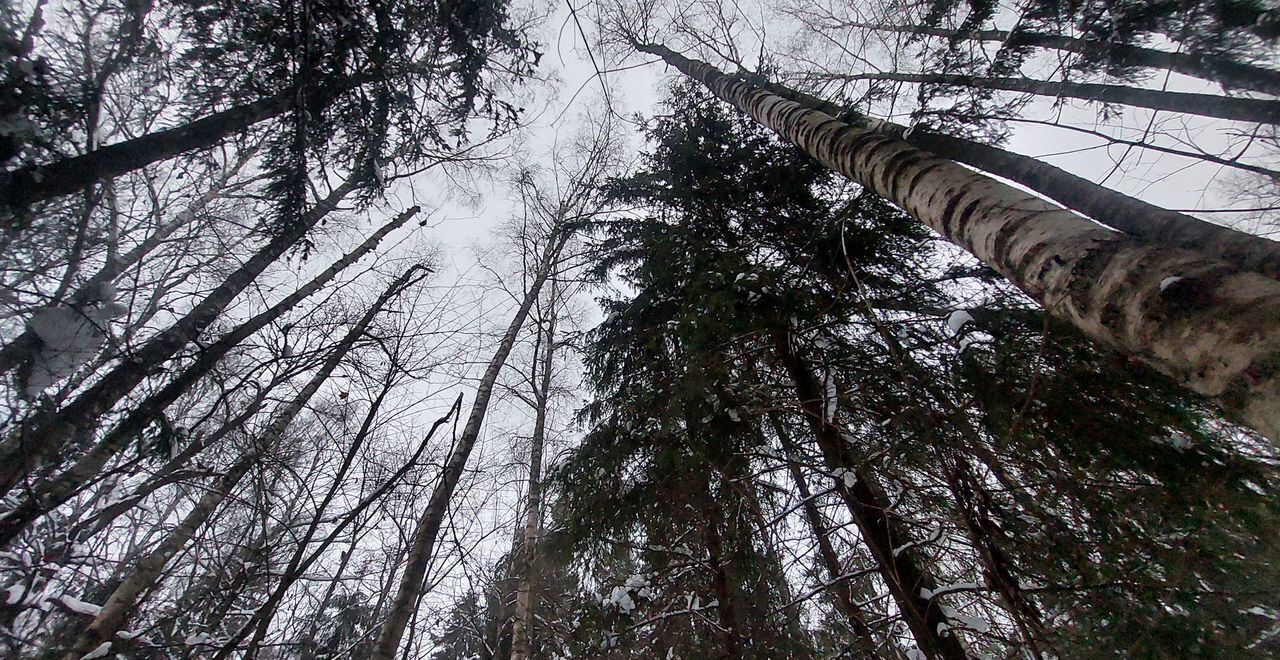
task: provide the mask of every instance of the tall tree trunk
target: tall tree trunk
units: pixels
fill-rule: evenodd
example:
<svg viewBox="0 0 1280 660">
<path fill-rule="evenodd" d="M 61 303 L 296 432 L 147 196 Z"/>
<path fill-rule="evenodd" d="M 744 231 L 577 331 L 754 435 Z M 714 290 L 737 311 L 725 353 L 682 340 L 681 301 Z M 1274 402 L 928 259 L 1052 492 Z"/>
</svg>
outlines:
<svg viewBox="0 0 1280 660">
<path fill-rule="evenodd" d="M 1227 97 L 1200 93 L 1178 92 L 1139 88 L 1122 85 L 1035 80 L 1026 78 L 1002 77 L 997 78 L 954 74 L 921 74 L 886 72 L 834 76 L 843 81 L 883 81 L 947 85 L 992 90 L 1000 90 L 1133 106 L 1162 111 L 1198 115 L 1251 123 L 1280 124 L 1280 101 L 1242 97 Z"/>
<path fill-rule="evenodd" d="M 95 618 L 79 636 L 63 660 L 77 660 L 111 642 L 137 607 L 142 596 L 156 584 L 169 561 L 183 549 L 226 499 L 237 484 L 284 435 L 288 428 L 358 340 L 364 335 L 376 315 L 391 298 L 399 294 L 423 267 L 415 265 L 394 281 L 362 317 L 337 344 L 319 370 L 302 389 L 280 412 L 254 443 L 223 474 L 176 527 L 163 540 L 156 549 L 138 561 L 134 570 L 114 591 Z"/>
<path fill-rule="evenodd" d="M 0 204 L 6 207 L 10 228 L 21 230 L 30 226 L 31 216 L 27 207 L 58 197 L 74 193 L 92 185 L 193 150 L 208 148 L 229 137 L 241 133 L 258 122 L 281 115 L 292 107 L 295 94 L 290 91 L 228 109 L 176 127 L 150 133 L 118 143 L 102 147 L 82 155 L 66 158 L 42 165 L 28 166 L 0 176 Z"/>
<path fill-rule="evenodd" d="M 1144 67 L 1171 71 L 1200 79 L 1219 83 L 1227 88 L 1244 89 L 1280 96 L 1280 71 L 1235 60 L 1221 55 L 1171 52 L 1127 44 L 1020 30 L 1010 31 L 994 29 L 963 31 L 917 25 L 899 26 L 858 23 L 851 23 L 841 26 L 957 39 L 1020 44 L 1075 53 L 1100 63 L 1124 67 Z"/>
<path fill-rule="evenodd" d="M 856 126 L 901 139 L 941 157 L 957 161 L 1020 184 L 1112 228 L 1154 244 L 1165 244 L 1202 253 L 1240 268 L 1280 279 L 1280 242 L 1204 221 L 1189 215 L 1167 210 L 1097 184 L 1042 161 L 983 143 L 934 132 L 922 127 L 908 128 L 896 123 L 863 116 L 851 110 L 753 75 L 743 78 L 749 83 L 755 83 L 780 96 L 847 121 Z"/>
<path fill-rule="evenodd" d="M 699 482 L 696 488 L 705 501 L 703 509 L 708 515 L 703 521 L 703 541 L 707 551 L 709 566 L 712 572 L 712 587 L 718 601 L 719 627 L 723 637 L 724 658 L 731 659 L 743 657 L 743 641 L 742 618 L 737 602 L 737 590 L 729 570 L 728 561 L 720 528 L 726 520 L 723 509 L 710 488 L 705 475 L 698 475 L 693 478 Z"/>
<path fill-rule="evenodd" d="M 557 283 L 553 281 L 550 287 L 548 306 L 549 314 L 543 334 L 545 344 L 538 375 L 538 384 L 533 394 L 536 405 L 534 425 L 530 445 L 528 486 L 524 530 L 519 561 L 518 582 L 512 637 L 512 660 L 528 660 L 533 654 L 532 638 L 536 600 L 534 593 L 536 584 L 537 546 L 541 513 L 541 469 L 556 344 L 555 332 L 558 315 Z"/>
<path fill-rule="evenodd" d="M 937 581 L 911 546 L 911 538 L 891 509 L 890 501 L 872 477 L 849 453 L 841 431 L 825 414 L 823 393 L 809 367 L 796 353 L 789 335 L 781 330 L 774 332 L 774 346 L 777 356 L 793 382 L 798 402 L 829 469 L 854 473 L 853 483 L 842 476 L 837 482 L 837 490 L 854 520 L 920 650 L 929 657 L 960 660 L 968 656 L 955 634 L 943 634 L 950 626 L 934 594 L 938 586 Z"/>
<path fill-rule="evenodd" d="M 558 225 L 548 240 L 537 266 L 538 270 L 481 379 L 466 425 L 434 489 L 412 538 L 405 569 L 389 612 L 380 631 L 371 660 L 394 660 L 406 627 L 424 588 L 424 578 L 434 555 L 436 538 L 448 508 L 453 492 L 461 478 L 470 454 L 479 435 L 496 380 L 515 342 L 517 336 L 544 283 L 554 268 L 560 251 L 568 237 Z"/>
<path fill-rule="evenodd" d="M 658 56 L 705 85 L 716 95 L 799 146 L 824 165 L 883 196 L 1001 273 L 1045 308 L 1094 339 L 1141 360 L 1198 393 L 1215 399 L 1230 415 L 1276 442 L 1280 436 L 1280 282 L 1186 251 L 1142 243 L 1097 226 L 1040 199 L 890 137 L 868 131 L 727 76 L 704 63 L 692 61 L 661 46 L 640 44 L 636 48 Z"/>
<path fill-rule="evenodd" d="M 956 456 L 949 461 L 951 465 L 946 468 L 948 484 L 955 499 L 956 507 L 981 564 L 984 581 L 992 592 L 999 594 L 1026 647 L 1025 652 L 1034 660 L 1042 660 L 1045 656 L 1040 648 L 1044 638 L 1042 618 L 1038 609 L 1022 590 L 1013 569 L 1013 563 L 1002 544 L 1003 532 L 988 515 L 990 499 L 984 488 L 970 472 L 964 458 Z"/>
<path fill-rule="evenodd" d="M 770 421 L 782 445 L 788 469 L 801 500 L 804 516 L 818 545 L 819 554 L 828 577 L 828 590 L 833 596 L 836 606 L 848 622 L 857 639 L 856 646 L 862 658 L 876 659 L 880 657 L 876 640 L 867 622 L 867 616 L 854 597 L 851 585 L 830 537 L 826 521 L 818 507 L 813 494 L 800 468 L 798 450 L 789 433 L 774 414 L 770 414 Z"/>
<path fill-rule="evenodd" d="M 336 261 L 306 284 L 265 311 L 250 319 L 201 351 L 193 363 L 163 388 L 139 402 L 124 418 L 62 474 L 36 484 L 18 505 L 0 520 L 0 547 L 6 547 L 36 519 L 65 502 L 93 478 L 109 459 L 130 443 L 146 426 L 217 364 L 219 360 L 242 341 L 283 315 L 304 299 L 315 293 L 347 267 L 373 250 L 385 236 L 401 226 L 421 209 L 415 205 L 381 227 L 359 246 Z M 8 481 L 15 476 L 0 469 Z M 52 443 L 57 441 L 47 433 L 45 440 Z M 124 392 L 109 393 L 119 398 Z M 75 402 L 64 410 L 72 411 Z"/>
</svg>

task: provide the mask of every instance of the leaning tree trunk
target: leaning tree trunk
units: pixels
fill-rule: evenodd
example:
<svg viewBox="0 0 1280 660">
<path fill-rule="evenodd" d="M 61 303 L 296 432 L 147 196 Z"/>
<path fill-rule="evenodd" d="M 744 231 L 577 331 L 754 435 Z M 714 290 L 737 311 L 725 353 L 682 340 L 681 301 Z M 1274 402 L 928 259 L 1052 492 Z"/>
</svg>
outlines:
<svg viewBox="0 0 1280 660">
<path fill-rule="evenodd" d="M 62 474 L 36 484 L 0 522 L 0 548 L 6 547 L 35 520 L 68 500 L 96 475 L 109 459 L 130 443 L 154 419 L 201 378 L 210 372 L 224 356 L 242 341 L 285 314 L 300 302 L 318 291 L 341 272 L 374 249 L 386 235 L 400 227 L 421 209 L 415 205 L 381 227 L 360 245 L 336 261 L 306 284 L 263 312 L 253 317 L 203 349 L 193 362 L 168 384 L 133 407 L 124 418 Z"/>
<path fill-rule="evenodd" d="M 77 660 L 86 654 L 98 651 L 105 657 L 110 644 L 137 607 L 144 594 L 155 586 L 169 561 L 189 543 L 197 532 L 229 496 L 236 485 L 284 435 L 287 429 L 312 397 L 330 376 L 353 346 L 365 333 L 376 315 L 389 300 L 404 290 L 423 267 L 415 265 L 394 281 L 362 317 L 335 346 L 319 370 L 293 399 L 287 404 L 249 448 L 230 466 L 184 518 L 161 542 L 155 550 L 138 561 L 135 569 L 113 592 L 96 617 L 78 637 L 63 660 Z"/>
<path fill-rule="evenodd" d="M 518 582 L 512 633 L 511 660 L 528 660 L 533 654 L 532 635 L 536 602 L 534 595 L 536 580 L 535 570 L 541 511 L 541 469 L 555 352 L 555 333 L 557 318 L 557 286 L 553 280 L 548 298 L 549 317 L 544 335 L 546 344 L 539 368 L 538 384 L 533 393 L 536 408 L 529 455 L 529 477 L 524 530 L 519 561 Z"/>
<path fill-rule="evenodd" d="M 796 354 L 791 337 L 785 331 L 775 331 L 774 347 L 779 360 L 791 379 L 802 413 L 814 436 L 828 469 L 842 471 L 835 488 L 844 501 L 901 613 L 921 651 L 930 658 L 960 660 L 969 657 L 959 639 L 953 634 L 942 634 L 951 628 L 936 595 L 938 582 L 911 546 L 910 535 L 892 510 L 890 501 L 863 466 L 850 456 L 842 432 L 827 415 L 823 405 L 824 396 L 808 365 Z M 850 472 L 855 475 L 852 483 L 842 475 Z"/>
<path fill-rule="evenodd" d="M 1049 81 L 1009 77 L 987 77 L 952 74 L 921 74 L 886 72 L 834 76 L 842 81 L 883 81 L 946 85 L 992 90 L 1000 90 L 1133 106 L 1163 111 L 1198 115 L 1242 122 L 1272 124 L 1280 123 L 1280 101 L 1242 97 L 1227 97 L 1209 94 L 1157 90 L 1110 84 Z"/>
<path fill-rule="evenodd" d="M 538 265 L 538 270 L 481 379 L 466 425 L 435 487 L 411 540 L 405 570 L 371 656 L 371 660 L 395 660 L 402 637 L 422 592 L 425 575 L 434 554 L 436 539 L 454 491 L 464 471 L 471 451 L 478 437 L 497 378 L 515 342 L 517 336 L 544 283 L 554 268 L 560 251 L 569 236 L 558 227 L 548 239 Z"/>
<path fill-rule="evenodd" d="M 763 125 L 802 147 L 819 162 L 886 198 L 1001 273 L 1053 314 L 1097 340 L 1143 361 L 1198 393 L 1216 400 L 1228 414 L 1277 442 L 1280 437 L 1280 282 L 1187 251 L 1142 243 L 1098 226 L 1038 198 L 888 136 L 865 130 L 725 75 L 705 63 L 690 60 L 660 45 L 638 45 L 639 50 L 660 56 Z"/>
<path fill-rule="evenodd" d="M 1167 210 L 1097 184 L 1042 161 L 987 144 L 935 132 L 921 127 L 909 128 L 896 123 L 864 116 L 851 110 L 766 80 L 757 75 L 745 79 L 787 99 L 845 120 L 856 126 L 898 138 L 939 156 L 957 161 L 1020 184 L 1112 228 L 1151 243 L 1169 245 L 1202 253 L 1240 268 L 1280 279 L 1280 242 L 1204 221 L 1189 215 Z"/>
<path fill-rule="evenodd" d="M 1265 67 L 1241 62 L 1221 55 L 1171 52 L 1127 44 L 1072 37 L 1064 35 L 1017 30 L 1012 31 L 991 29 L 964 31 L 915 25 L 909 26 L 898 26 L 863 23 L 851 23 L 841 26 L 856 28 L 959 39 L 1026 45 L 1075 53 L 1103 64 L 1125 67 L 1144 67 L 1171 71 L 1188 76 L 1219 83 L 1227 88 L 1250 90 L 1280 96 L 1280 71 Z"/>
<path fill-rule="evenodd" d="M 292 107 L 295 94 L 289 91 L 213 114 L 180 126 L 151 133 L 94 150 L 82 155 L 63 159 L 42 165 L 28 166 L 0 176 L 0 204 L 6 207 L 3 212 L 9 214 L 8 222 L 12 229 L 24 229 L 29 226 L 31 217 L 27 207 L 58 197 L 74 193 L 95 184 L 186 152 L 210 147 L 230 136 L 240 133 L 257 123 L 280 115 Z"/>
<path fill-rule="evenodd" d="M 843 614 L 856 638 L 856 646 L 862 659 L 880 659 L 879 646 L 867 621 L 867 614 L 858 604 L 851 585 L 830 537 L 830 532 L 800 467 L 798 449 L 789 434 L 775 414 L 771 413 L 770 420 L 782 446 L 787 467 L 801 499 L 802 510 L 810 531 L 817 543 L 821 560 L 828 577 L 827 590 L 831 592 L 837 609 Z"/>
</svg>

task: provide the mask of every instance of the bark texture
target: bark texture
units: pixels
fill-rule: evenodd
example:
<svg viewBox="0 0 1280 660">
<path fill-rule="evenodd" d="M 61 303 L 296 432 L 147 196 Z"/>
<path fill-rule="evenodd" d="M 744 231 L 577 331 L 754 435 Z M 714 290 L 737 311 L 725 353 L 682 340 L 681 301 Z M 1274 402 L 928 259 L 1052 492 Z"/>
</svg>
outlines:
<svg viewBox="0 0 1280 660">
<path fill-rule="evenodd" d="M 838 76 L 843 81 L 886 81 L 946 85 L 1027 93 L 1037 95 L 1076 99 L 1141 107 L 1155 110 L 1198 115 L 1251 123 L 1280 123 L 1280 101 L 1242 97 L 1227 97 L 1210 94 L 1165 91 L 1110 84 L 1046 81 L 1024 78 L 1004 77 L 1000 78 L 946 74 L 918 74 L 890 72 Z"/>
<path fill-rule="evenodd" d="M 1097 184 L 1042 161 L 987 144 L 864 116 L 843 107 L 755 76 L 744 79 L 780 96 L 846 121 L 853 125 L 901 139 L 936 155 L 957 161 L 1020 184 L 1112 228 L 1154 244 L 1165 244 L 1199 252 L 1247 270 L 1280 279 L 1280 242 L 1204 221 L 1189 215 L 1167 210 Z"/>
<path fill-rule="evenodd" d="M 63 660 L 76 660 L 113 640 L 137 607 L 141 599 L 159 580 L 167 563 L 188 544 L 198 531 L 230 495 L 236 485 L 283 437 L 288 428 L 358 340 L 366 331 L 376 315 L 389 300 L 405 288 L 421 268 L 416 265 L 394 281 L 374 304 L 335 346 L 319 370 L 290 402 L 286 404 L 250 447 L 230 466 L 184 518 L 161 542 L 157 548 L 138 561 L 133 572 L 121 582 L 105 603 L 100 612 L 79 636 Z"/>
<path fill-rule="evenodd" d="M 482 377 L 467 421 L 454 449 L 419 521 L 410 544 L 405 570 L 371 656 L 371 660 L 395 660 L 402 637 L 424 588 L 424 578 L 434 555 L 435 543 L 454 490 L 460 480 L 480 431 L 497 378 L 533 305 L 552 270 L 567 236 L 558 231 L 549 237 L 539 261 L 537 272 Z"/>
<path fill-rule="evenodd" d="M 139 402 L 121 421 L 62 473 L 36 484 L 7 515 L 0 519 L 0 547 L 6 547 L 36 519 L 65 502 L 98 473 L 108 460 L 126 446 L 153 420 L 202 377 L 208 374 L 223 357 L 242 341 L 282 316 L 304 299 L 314 294 L 346 268 L 373 250 L 385 236 L 400 227 L 421 210 L 415 206 L 405 211 L 376 231 L 359 246 L 338 260 L 306 284 L 265 311 L 255 316 L 206 347 L 189 366 L 163 388 Z"/>
<path fill-rule="evenodd" d="M 890 136 L 866 130 L 726 75 L 704 63 L 690 60 L 661 46 L 640 44 L 638 49 L 661 57 L 764 126 L 797 144 L 822 164 L 886 198 L 1005 276 L 1051 313 L 1104 344 L 1143 361 L 1197 393 L 1214 399 L 1229 415 L 1274 441 L 1280 440 L 1280 282 L 1189 251 L 1144 243 L 1092 223 L 1073 213 Z"/>
</svg>

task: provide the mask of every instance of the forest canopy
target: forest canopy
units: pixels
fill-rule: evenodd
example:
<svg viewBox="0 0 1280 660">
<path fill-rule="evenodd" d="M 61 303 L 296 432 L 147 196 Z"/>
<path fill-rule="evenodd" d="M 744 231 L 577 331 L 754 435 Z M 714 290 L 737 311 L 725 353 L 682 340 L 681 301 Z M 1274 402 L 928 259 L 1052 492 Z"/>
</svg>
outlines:
<svg viewBox="0 0 1280 660">
<path fill-rule="evenodd" d="M 408 659 L 737 658 L 1272 658 L 1280 651 L 1280 246 L 1273 238 L 1280 215 L 1280 7 L 1251 0 L 737 2 L 442 0 L 423 1 L 21 0 L 0 5 L 0 650 L 8 658 Z"/>
</svg>

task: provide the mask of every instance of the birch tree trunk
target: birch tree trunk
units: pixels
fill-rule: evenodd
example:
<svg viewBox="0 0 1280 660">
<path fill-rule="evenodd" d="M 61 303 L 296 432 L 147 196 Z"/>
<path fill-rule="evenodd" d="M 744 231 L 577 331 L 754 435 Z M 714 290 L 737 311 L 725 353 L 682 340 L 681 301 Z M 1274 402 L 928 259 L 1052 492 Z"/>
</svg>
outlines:
<svg viewBox="0 0 1280 660">
<path fill-rule="evenodd" d="M 436 539 L 454 490 L 459 482 L 482 426 L 497 378 L 506 361 L 521 328 L 544 283 L 552 271 L 568 236 L 558 225 L 548 238 L 538 264 L 536 274 L 481 379 L 466 425 L 418 523 L 411 541 L 404 572 L 386 619 L 381 627 L 371 660 L 395 660 L 405 629 L 423 591 L 426 572 L 433 558 Z"/>
<path fill-rule="evenodd" d="M 1025 78 L 1003 77 L 996 78 L 953 74 L 921 74 L 887 72 L 835 76 L 842 81 L 884 81 L 946 85 L 1017 92 L 1039 95 L 1142 107 L 1155 110 L 1198 115 L 1242 122 L 1272 124 L 1280 123 L 1280 101 L 1242 97 L 1227 97 L 1210 94 L 1156 90 L 1109 84 L 1045 81 Z"/>
<path fill-rule="evenodd" d="M 803 149 L 821 163 L 886 198 L 1005 276 L 1046 309 L 1092 338 L 1143 361 L 1193 391 L 1214 399 L 1231 416 L 1276 442 L 1280 436 L 1280 282 L 1187 251 L 1139 242 L 1098 226 L 1042 200 L 895 139 L 863 129 L 725 75 L 705 63 L 690 60 L 659 45 L 637 44 L 638 50 L 656 55 L 708 87 L 713 93 Z"/>
<path fill-rule="evenodd" d="M 1168 210 L 1107 188 L 1042 161 L 987 144 L 934 132 L 921 127 L 909 128 L 896 123 L 868 117 L 815 97 L 768 81 L 757 75 L 745 79 L 790 100 L 848 121 L 856 126 L 901 139 L 936 155 L 972 166 L 988 173 L 1016 182 L 1112 228 L 1151 243 L 1168 245 L 1202 253 L 1240 268 L 1280 279 L 1280 242 L 1204 221 L 1189 215 Z"/>
<path fill-rule="evenodd" d="M 1172 52 L 1126 44 L 1019 30 L 1013 31 L 989 29 L 985 30 L 963 31 L 917 25 L 899 26 L 862 23 L 847 23 L 840 27 L 856 28 L 958 39 L 1029 45 L 1079 54 L 1105 64 L 1166 70 L 1220 84 L 1227 88 L 1250 90 L 1280 97 L 1280 71 L 1239 61 L 1219 55 Z"/>
<path fill-rule="evenodd" d="M 774 346 L 777 356 L 793 382 L 796 396 L 804 417 L 816 440 L 828 470 L 841 471 L 836 486 L 878 567 L 881 574 L 920 650 L 928 657 L 961 660 L 968 656 L 961 642 L 952 631 L 935 595 L 939 583 L 911 547 L 912 539 L 891 509 L 890 501 L 866 470 L 848 455 L 847 444 L 840 429 L 829 419 L 824 408 L 824 396 L 810 368 L 796 353 L 790 336 L 785 331 L 774 331 Z M 852 472 L 854 477 L 852 484 L 843 475 Z"/>
<path fill-rule="evenodd" d="M 156 584 L 169 561 L 183 549 L 226 499 L 239 481 L 281 440 L 289 426 L 366 331 L 377 314 L 388 301 L 407 287 L 422 267 L 415 265 L 394 281 L 362 317 L 335 346 L 321 367 L 302 389 L 277 415 L 256 441 L 223 474 L 175 528 L 164 538 L 156 549 L 138 561 L 133 573 L 122 581 L 87 628 L 78 637 L 63 660 L 77 660 L 111 642 L 138 606 L 143 595 Z"/>
<path fill-rule="evenodd" d="M 206 193 L 198 197 L 171 221 L 161 225 L 148 237 L 124 254 L 109 256 L 99 270 L 79 287 L 66 303 L 73 307 L 87 303 L 99 295 L 102 285 L 111 283 L 122 273 L 157 247 L 174 232 L 186 226 L 211 203 L 226 193 L 226 185 L 248 162 L 251 152 L 243 157 L 210 187 Z M 0 372 L 7 372 L 26 359 L 37 347 L 39 339 L 28 329 L 0 348 Z"/>
<path fill-rule="evenodd" d="M 549 317 L 543 334 L 546 344 L 539 368 L 538 384 L 533 393 L 536 407 L 529 457 L 529 482 L 525 505 L 525 522 L 519 562 L 519 576 L 512 633 L 511 660 L 528 660 L 533 654 L 532 635 L 536 602 L 534 595 L 536 577 L 535 572 L 541 510 L 541 467 L 554 363 L 557 316 L 557 283 L 553 281 L 550 287 L 548 307 Z"/>
<path fill-rule="evenodd" d="M 154 419 L 201 378 L 210 372 L 223 357 L 242 341 L 285 314 L 300 302 L 318 291 L 341 272 L 374 249 L 386 235 L 399 228 L 421 209 L 415 205 L 381 227 L 360 245 L 336 261 L 306 284 L 268 309 L 245 322 L 201 351 L 193 362 L 168 384 L 133 407 L 124 418 L 63 473 L 34 485 L 13 509 L 0 519 L 0 548 L 7 546 L 35 520 L 68 500 L 96 475 L 111 457 L 125 447 Z"/>
</svg>

